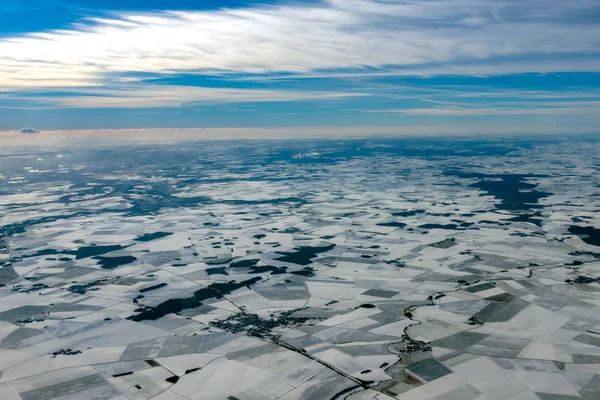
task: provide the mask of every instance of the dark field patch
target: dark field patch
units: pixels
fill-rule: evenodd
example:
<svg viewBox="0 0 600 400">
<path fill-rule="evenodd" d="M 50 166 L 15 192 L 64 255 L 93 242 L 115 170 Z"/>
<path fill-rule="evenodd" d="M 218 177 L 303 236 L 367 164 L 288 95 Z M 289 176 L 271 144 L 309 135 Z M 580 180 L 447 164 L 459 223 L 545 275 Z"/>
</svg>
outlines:
<svg viewBox="0 0 600 400">
<path fill-rule="evenodd" d="M 436 248 L 443 249 L 447 249 L 452 247 L 456 245 L 457 244 L 455 240 L 453 239 L 448 239 L 441 241 L 430 244 L 429 246 Z"/>
<path fill-rule="evenodd" d="M 180 312 L 186 309 L 196 308 L 201 305 L 203 301 L 214 298 L 218 299 L 223 297 L 223 295 L 229 294 L 243 287 L 249 286 L 262 280 L 259 276 L 245 281 L 239 282 L 232 281 L 224 283 L 218 282 L 194 292 L 193 296 L 185 298 L 173 299 L 168 300 L 153 307 L 146 307 L 138 314 L 126 318 L 138 322 L 148 320 L 156 320 L 166 315 Z"/>
<path fill-rule="evenodd" d="M 151 241 L 154 240 L 168 236 L 173 234 L 174 233 L 166 232 L 155 232 L 153 233 L 146 233 L 134 239 L 134 241 L 143 242 Z"/>
<path fill-rule="evenodd" d="M 585 243 L 596 246 L 600 246 L 600 229 L 590 226 L 584 226 L 586 227 L 578 226 L 570 226 L 568 229 L 569 232 L 574 234 L 580 237 Z"/>
<path fill-rule="evenodd" d="M 432 381 L 452 373 L 450 369 L 438 361 L 432 358 L 429 358 L 409 365 L 408 368 L 410 371 L 427 381 Z"/>
<path fill-rule="evenodd" d="M 471 286 L 463 290 L 470 292 L 471 293 L 475 293 L 486 290 L 494 288 L 496 286 L 491 283 L 487 282 L 476 286 Z"/>
<path fill-rule="evenodd" d="M 494 314 L 487 318 L 487 322 L 505 322 L 510 320 L 530 304 L 525 301 L 516 297 L 515 299 L 505 304 L 505 306 L 497 310 Z"/>
<path fill-rule="evenodd" d="M 167 283 L 163 283 L 165 282 L 159 284 L 145 288 L 139 290 L 140 293 L 144 293 L 150 291 L 159 289 L 167 286 Z"/>
<path fill-rule="evenodd" d="M 393 221 L 391 222 L 378 223 L 377 226 L 388 227 L 396 227 L 401 228 L 406 227 L 406 224 L 401 222 Z"/>
<path fill-rule="evenodd" d="M 87 391 L 96 388 L 105 387 L 104 392 L 106 395 L 111 397 L 117 395 L 116 390 L 103 378 L 98 373 L 71 380 L 46 386 L 41 388 L 19 393 L 20 397 L 24 400 L 49 400 L 62 397 L 79 398 L 84 398 L 85 396 L 83 391 Z M 75 395 L 79 392 L 83 392 L 79 395 Z"/>
<path fill-rule="evenodd" d="M 385 298 L 390 298 L 398 294 L 398 292 L 379 289 L 371 289 L 361 294 L 364 295 Z"/>
<path fill-rule="evenodd" d="M 4 267 L 0 267 L 0 284 L 4 285 L 19 277 L 19 275 L 17 274 L 12 266 L 2 266 Z"/>
<path fill-rule="evenodd" d="M 287 268 L 286 267 L 264 266 L 252 266 L 254 267 L 250 267 L 250 274 L 258 274 L 263 273 L 270 272 L 271 275 L 283 274 L 287 272 Z"/>
<path fill-rule="evenodd" d="M 498 302 L 492 302 L 486 306 L 478 312 L 473 315 L 472 318 L 473 319 L 484 322 L 488 320 L 492 315 L 506 305 L 504 304 L 506 303 Z"/>
<path fill-rule="evenodd" d="M 230 267 L 233 268 L 248 268 L 256 266 L 256 265 L 259 261 L 259 259 L 250 259 L 248 260 L 243 260 L 235 261 L 231 262 Z"/>
<path fill-rule="evenodd" d="M 438 229 L 451 230 L 455 230 L 459 226 L 455 224 L 437 224 L 427 223 L 429 224 L 425 224 L 418 226 L 418 227 L 422 229 Z"/>
<path fill-rule="evenodd" d="M 290 274 L 308 277 L 310 277 L 314 276 L 315 271 L 313 268 L 309 267 L 306 267 L 302 269 L 297 271 L 291 271 Z"/>
<path fill-rule="evenodd" d="M 0 321 L 6 321 L 11 323 L 15 323 L 19 321 L 30 319 L 34 319 L 42 317 L 45 313 L 48 308 L 47 306 L 29 305 L 25 305 L 8 310 L 0 313 Z"/>
<path fill-rule="evenodd" d="M 527 210 L 541 207 L 537 205 L 539 200 L 550 195 L 549 193 L 536 190 L 538 185 L 527 182 L 527 178 L 534 178 L 543 177 L 540 175 L 518 174 L 486 174 L 456 171 L 445 171 L 446 175 L 456 176 L 460 178 L 478 178 L 480 181 L 469 185 L 487 193 L 502 201 L 496 207 L 503 210 Z"/>
<path fill-rule="evenodd" d="M 216 268 L 210 268 L 206 269 L 207 274 L 210 275 L 218 275 L 216 274 L 224 275 L 228 275 L 228 274 L 225 267 L 218 267 Z"/>
<path fill-rule="evenodd" d="M 459 332 L 459 333 L 437 340 L 431 343 L 435 346 L 458 351 L 462 351 L 486 338 L 488 335 L 475 332 Z"/>
<path fill-rule="evenodd" d="M 304 246 L 295 248 L 295 252 L 277 252 L 277 254 L 281 254 L 283 256 L 275 259 L 275 260 L 302 265 L 308 265 L 312 263 L 312 259 L 317 257 L 318 254 L 327 252 L 335 248 L 335 244 L 320 247 Z"/>
<path fill-rule="evenodd" d="M 107 257 L 96 256 L 94 259 L 98 260 L 98 264 L 104 269 L 114 269 L 119 267 L 125 265 L 132 263 L 138 259 L 132 256 Z"/>
<path fill-rule="evenodd" d="M 82 259 L 97 256 L 121 249 L 124 247 L 120 245 L 108 245 L 104 246 L 84 246 L 79 248 L 75 251 L 66 251 L 61 253 L 75 255 L 77 259 Z"/>
<path fill-rule="evenodd" d="M 418 214 L 422 214 L 426 212 L 425 210 L 418 209 L 416 210 L 405 211 L 393 212 L 391 214 L 392 216 L 407 217 L 414 216 Z"/>
</svg>

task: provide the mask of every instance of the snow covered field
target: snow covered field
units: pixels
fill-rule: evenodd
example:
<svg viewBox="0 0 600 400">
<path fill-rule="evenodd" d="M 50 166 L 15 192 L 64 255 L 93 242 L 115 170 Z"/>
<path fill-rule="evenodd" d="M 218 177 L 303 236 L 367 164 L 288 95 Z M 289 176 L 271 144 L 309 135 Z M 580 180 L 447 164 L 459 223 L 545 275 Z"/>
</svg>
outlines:
<svg viewBox="0 0 600 400">
<path fill-rule="evenodd" d="M 70 148 L 19 151 L 0 157 L 0 399 L 217 399 L 240 400 L 277 399 L 456 399 L 557 400 L 600 399 L 600 143 L 584 137 L 568 139 L 489 139 L 480 141 L 423 139 L 352 141 L 214 142 L 98 149 Z"/>
</svg>

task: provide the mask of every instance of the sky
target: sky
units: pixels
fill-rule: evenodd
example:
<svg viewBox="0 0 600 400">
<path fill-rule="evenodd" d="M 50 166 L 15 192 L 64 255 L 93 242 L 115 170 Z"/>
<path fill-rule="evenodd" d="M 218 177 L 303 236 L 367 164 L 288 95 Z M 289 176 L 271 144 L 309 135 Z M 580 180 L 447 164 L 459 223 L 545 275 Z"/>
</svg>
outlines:
<svg viewBox="0 0 600 400">
<path fill-rule="evenodd" d="M 324 128 L 362 127 L 366 133 L 392 126 L 400 132 L 444 133 L 448 132 L 573 133 L 600 133 L 600 2 L 596 0 L 267 0 L 1 0 L 0 5 L 0 130 L 15 131 L 25 127 L 43 130 L 159 128 Z"/>
</svg>

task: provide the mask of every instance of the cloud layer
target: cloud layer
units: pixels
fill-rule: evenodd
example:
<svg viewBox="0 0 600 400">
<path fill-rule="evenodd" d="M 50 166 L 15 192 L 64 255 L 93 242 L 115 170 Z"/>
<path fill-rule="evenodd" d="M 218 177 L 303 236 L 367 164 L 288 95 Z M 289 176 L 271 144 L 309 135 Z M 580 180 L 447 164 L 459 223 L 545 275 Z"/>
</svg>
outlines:
<svg viewBox="0 0 600 400">
<path fill-rule="evenodd" d="M 25 123 L 43 128 L 45 138 L 49 129 L 177 127 L 342 126 L 370 126 L 370 132 L 380 132 L 375 127 L 386 125 L 394 127 L 393 133 L 468 132 L 595 132 L 600 123 L 600 2 L 589 0 L 282 0 L 276 5 L 261 5 L 206 11 L 103 12 L 104 18 L 78 16 L 79 20 L 67 29 L 24 34 L 0 39 L 0 128 L 25 141 L 24 135 L 15 135 L 15 130 Z"/>
<path fill-rule="evenodd" d="M 173 73 L 188 72 L 212 74 L 225 73 L 304 73 L 327 70 L 408 67 L 414 69 L 431 69 L 439 74 L 458 72 L 461 64 L 469 66 L 469 73 L 478 73 L 473 63 L 486 70 L 487 62 L 513 58 L 522 69 L 513 72 L 529 72 L 549 63 L 547 56 L 561 58 L 562 69 L 567 71 L 593 68 L 594 63 L 575 57 L 600 54 L 600 25 L 593 18 L 600 10 L 599 2 L 581 0 L 508 0 L 500 2 L 493 0 L 329 0 L 307 5 L 296 4 L 193 12 L 120 13 L 109 19 L 90 18 L 74 25 L 72 29 L 32 34 L 0 40 L 0 87 L 8 88 L 103 85 L 107 82 L 118 82 L 118 77 L 128 73 Z"/>
</svg>

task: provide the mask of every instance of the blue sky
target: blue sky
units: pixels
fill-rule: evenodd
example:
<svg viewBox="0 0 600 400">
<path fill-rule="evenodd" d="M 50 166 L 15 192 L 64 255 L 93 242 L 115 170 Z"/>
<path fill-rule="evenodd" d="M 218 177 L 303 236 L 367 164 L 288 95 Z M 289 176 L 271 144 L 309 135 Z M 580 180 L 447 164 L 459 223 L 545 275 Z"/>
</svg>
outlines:
<svg viewBox="0 0 600 400">
<path fill-rule="evenodd" d="M 481 133 L 506 128 L 507 132 L 597 133 L 600 120 L 600 2 L 584 0 L 316 0 L 309 1 L 179 0 L 29 0 L 5 0 L 0 3 L 0 130 L 16 130 L 25 125 L 42 130 L 88 129 L 224 127 L 363 127 L 398 126 L 404 131 L 425 126 L 442 135 L 449 126 Z"/>
</svg>

